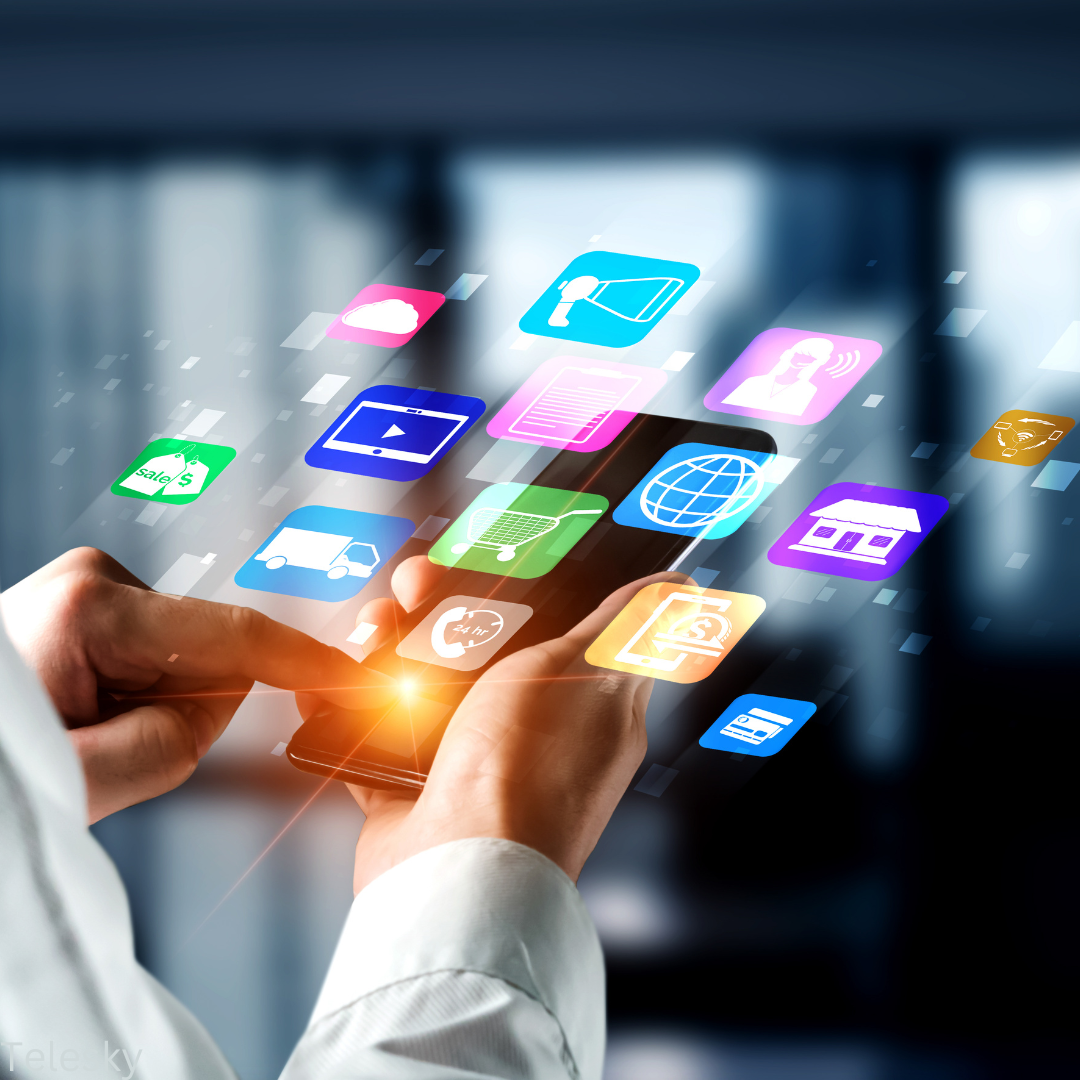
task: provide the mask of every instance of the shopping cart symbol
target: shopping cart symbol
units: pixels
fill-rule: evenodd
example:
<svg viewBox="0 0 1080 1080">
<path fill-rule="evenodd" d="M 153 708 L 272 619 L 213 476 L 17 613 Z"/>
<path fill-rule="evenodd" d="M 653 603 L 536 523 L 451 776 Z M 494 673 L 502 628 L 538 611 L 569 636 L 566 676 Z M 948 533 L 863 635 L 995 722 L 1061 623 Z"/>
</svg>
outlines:
<svg viewBox="0 0 1080 1080">
<path fill-rule="evenodd" d="M 512 560 L 517 554 L 517 547 L 531 542 L 552 531 L 566 518 L 577 515 L 596 515 L 604 513 L 602 509 L 582 510 L 573 510 L 558 516 L 545 515 L 491 507 L 481 507 L 471 513 L 466 530 L 468 542 L 454 544 L 450 549 L 452 553 L 460 555 L 474 547 L 498 551 L 497 560 L 504 562 Z"/>
</svg>

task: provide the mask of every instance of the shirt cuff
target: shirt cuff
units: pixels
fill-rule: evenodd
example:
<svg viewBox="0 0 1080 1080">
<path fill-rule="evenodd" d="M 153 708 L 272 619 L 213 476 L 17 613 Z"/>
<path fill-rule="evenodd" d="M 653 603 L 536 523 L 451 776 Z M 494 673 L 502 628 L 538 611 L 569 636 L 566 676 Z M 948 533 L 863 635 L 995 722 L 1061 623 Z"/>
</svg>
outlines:
<svg viewBox="0 0 1080 1080">
<path fill-rule="evenodd" d="M 473 838 L 444 844 L 415 855 L 372 881 L 354 900 L 311 1020 L 312 1025 L 382 987 L 437 971 L 473 971 L 504 980 L 540 1002 L 558 1021 L 581 1076 L 599 1076 L 604 1052 L 605 998 L 603 957 L 596 931 L 576 887 L 559 867 L 532 848 L 499 838 Z"/>
</svg>

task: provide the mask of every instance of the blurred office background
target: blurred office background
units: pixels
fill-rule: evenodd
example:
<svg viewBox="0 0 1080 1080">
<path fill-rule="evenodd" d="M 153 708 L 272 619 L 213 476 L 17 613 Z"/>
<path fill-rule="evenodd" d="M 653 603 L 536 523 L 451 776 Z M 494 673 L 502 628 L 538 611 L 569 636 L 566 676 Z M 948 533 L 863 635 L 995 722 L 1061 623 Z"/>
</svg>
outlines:
<svg viewBox="0 0 1080 1080">
<path fill-rule="evenodd" d="M 273 484 L 249 460 L 288 442 L 282 469 L 326 423 L 300 416 L 274 428 L 296 385 L 348 356 L 328 341 L 309 354 L 279 346 L 311 311 L 334 311 L 404 254 L 442 247 L 452 271 L 490 275 L 474 298 L 452 311 L 426 363 L 462 371 L 504 355 L 517 316 L 508 263 L 555 232 L 600 219 L 607 210 L 648 203 L 700 214 L 719 251 L 710 296 L 696 311 L 696 351 L 670 407 L 723 423 L 700 407 L 701 395 L 753 336 L 787 310 L 810 311 L 836 297 L 893 312 L 897 332 L 886 356 L 807 446 L 801 428 L 772 425 L 782 452 L 804 458 L 770 514 L 711 557 L 716 586 L 751 547 L 762 552 L 811 495 L 859 460 L 871 480 L 948 495 L 951 514 L 904 570 L 895 604 L 842 588 L 833 600 L 781 596 L 750 680 L 770 671 L 821 703 L 817 721 L 737 792 L 717 781 L 695 742 L 715 701 L 658 689 L 650 719 L 650 754 L 580 882 L 609 956 L 610 1079 L 1059 1076 L 1076 1061 L 1067 1020 L 1077 953 L 1071 751 L 1080 582 L 1072 520 L 1080 517 L 1077 491 L 1032 488 L 1034 471 L 970 461 L 966 451 L 1004 410 L 1021 406 L 1080 418 L 1080 25 L 1069 3 L 728 1 L 348 2 L 341 0 L 99 0 L 0 1 L 0 582 L 8 586 L 75 542 L 96 542 L 152 583 L 181 551 L 216 552 L 223 583 L 251 548 L 232 505 L 198 506 L 156 532 L 122 516 L 108 483 L 188 399 L 223 393 L 249 433 L 228 494 Z M 275 1077 L 304 1025 L 351 896 L 351 850 L 362 818 L 343 790 L 324 788 L 269 752 L 297 721 L 288 700 L 265 695 L 181 790 L 96 827 L 129 884 L 141 958 L 211 1029 L 245 1080 Z M 934 334 L 953 307 L 986 312 L 966 338 Z M 919 654 L 898 649 L 911 633 L 930 639 Z M 884 397 L 874 411 L 862 407 L 863 387 Z M 1068 440 L 1054 457 L 1080 461 Z"/>
</svg>

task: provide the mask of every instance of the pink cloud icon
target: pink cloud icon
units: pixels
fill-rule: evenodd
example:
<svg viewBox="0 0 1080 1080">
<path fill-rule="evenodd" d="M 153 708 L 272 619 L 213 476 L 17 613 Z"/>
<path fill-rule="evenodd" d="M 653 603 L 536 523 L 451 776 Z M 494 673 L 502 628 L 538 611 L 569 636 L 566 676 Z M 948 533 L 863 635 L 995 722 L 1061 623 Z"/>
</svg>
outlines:
<svg viewBox="0 0 1080 1080">
<path fill-rule="evenodd" d="M 380 284 L 366 286 L 348 305 L 327 331 L 327 336 L 339 339 L 393 348 L 405 344 L 445 301 L 443 293 Z"/>
</svg>

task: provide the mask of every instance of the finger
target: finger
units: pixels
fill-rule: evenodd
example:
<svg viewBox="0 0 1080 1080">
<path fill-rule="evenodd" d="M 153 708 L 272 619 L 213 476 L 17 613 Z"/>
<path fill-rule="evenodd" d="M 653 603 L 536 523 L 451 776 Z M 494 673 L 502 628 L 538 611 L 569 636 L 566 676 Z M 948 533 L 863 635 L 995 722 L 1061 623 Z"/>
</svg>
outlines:
<svg viewBox="0 0 1080 1080">
<path fill-rule="evenodd" d="M 167 704 L 138 707 L 102 723 L 77 729 L 69 733 L 82 762 L 86 778 L 91 823 L 115 811 L 164 793 L 184 782 L 194 770 L 202 753 L 209 747 L 218 730 L 216 719 L 198 703 L 177 701 Z"/>
<path fill-rule="evenodd" d="M 368 818 L 391 809 L 411 809 L 420 793 L 415 794 L 368 787 L 347 782 L 346 786 L 361 809 Z"/>
<path fill-rule="evenodd" d="M 404 560 L 395 570 L 392 576 L 391 584 L 395 597 L 406 611 L 412 611 L 431 595 L 447 571 L 447 567 L 434 563 L 424 554 Z"/>
<path fill-rule="evenodd" d="M 479 679 L 470 692 L 470 698 L 480 692 L 506 692 L 516 686 L 528 693 L 530 688 L 559 677 L 576 658 L 582 657 L 586 648 L 643 587 L 653 583 L 672 581 L 680 583 L 685 580 L 685 575 L 667 572 L 640 579 L 613 592 L 592 612 L 562 636 L 516 652 L 498 662 Z M 592 679 L 598 682 L 611 674 L 616 674 L 630 686 L 636 686 L 645 676 L 617 673 L 584 665 L 574 676 L 580 679 Z"/>
<path fill-rule="evenodd" d="M 657 583 L 672 583 L 683 584 L 690 581 L 687 575 L 676 572 L 661 572 L 630 583 L 613 592 L 592 612 L 584 618 L 564 635 L 562 640 L 578 644 L 586 638 L 589 644 L 630 602 L 640 591 L 649 585 Z"/>
<path fill-rule="evenodd" d="M 357 616 L 356 625 L 366 624 L 374 628 L 363 644 L 364 652 L 368 655 L 389 642 L 401 639 L 407 614 L 421 604 L 437 587 L 447 568 L 433 563 L 425 556 L 416 556 L 402 562 L 394 571 L 391 583 L 395 598 L 378 598 L 365 604 Z"/>
<path fill-rule="evenodd" d="M 252 680 L 234 677 L 195 680 L 168 675 L 158 679 L 153 686 L 130 693 L 109 690 L 104 693 L 99 691 L 99 699 L 110 698 L 113 703 L 98 712 L 102 721 L 146 707 L 173 707 L 181 709 L 198 727 L 200 756 L 220 736 L 252 688 Z"/>
<path fill-rule="evenodd" d="M 115 600 L 95 611 L 96 633 L 87 635 L 88 648 L 97 670 L 123 677 L 154 672 L 171 675 L 205 678 L 237 676 L 288 689 L 362 688 L 365 683 L 365 670 L 342 651 L 323 644 L 252 609 L 187 598 L 178 598 L 118 585 Z"/>
</svg>

